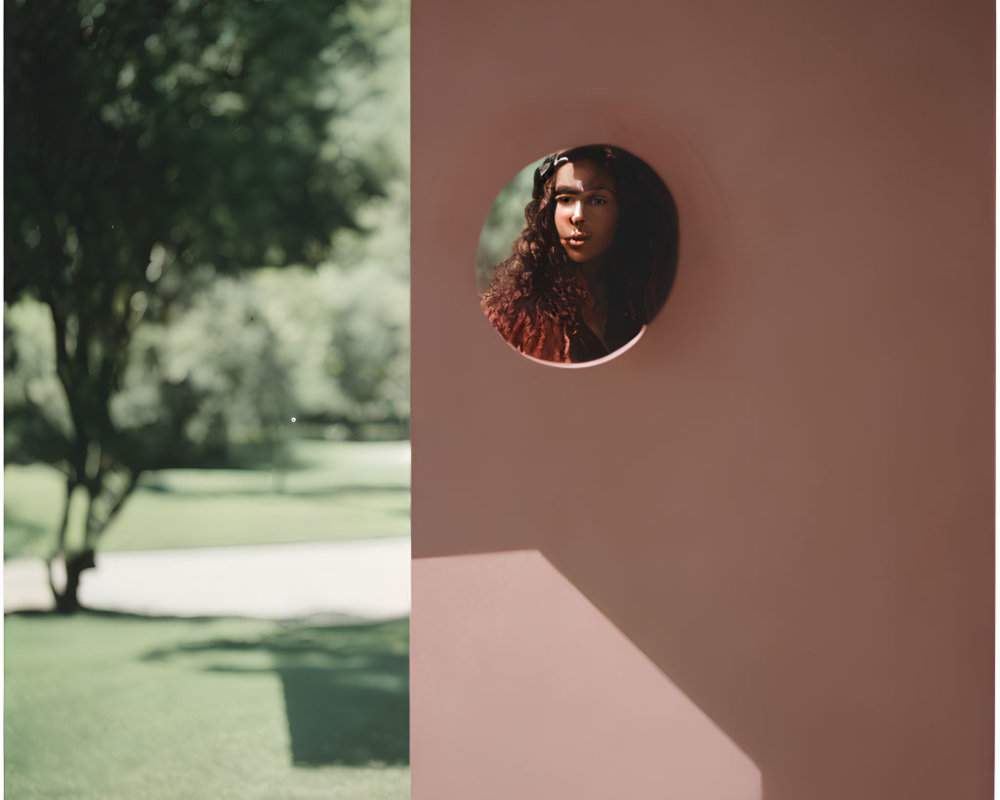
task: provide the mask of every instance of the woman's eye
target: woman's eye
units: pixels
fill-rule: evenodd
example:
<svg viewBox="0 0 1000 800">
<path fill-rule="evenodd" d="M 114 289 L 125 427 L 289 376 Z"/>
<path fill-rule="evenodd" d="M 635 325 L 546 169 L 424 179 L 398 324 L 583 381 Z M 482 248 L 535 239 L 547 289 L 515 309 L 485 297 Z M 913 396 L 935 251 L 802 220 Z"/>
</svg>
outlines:
<svg viewBox="0 0 1000 800">
<path fill-rule="evenodd" d="M 573 198 L 569 196 L 558 196 L 555 201 L 559 204 L 565 205 L 572 202 Z"/>
<path fill-rule="evenodd" d="M 597 196 L 592 199 L 592 205 L 602 205 L 608 203 L 607 199 L 599 196 Z"/>
</svg>

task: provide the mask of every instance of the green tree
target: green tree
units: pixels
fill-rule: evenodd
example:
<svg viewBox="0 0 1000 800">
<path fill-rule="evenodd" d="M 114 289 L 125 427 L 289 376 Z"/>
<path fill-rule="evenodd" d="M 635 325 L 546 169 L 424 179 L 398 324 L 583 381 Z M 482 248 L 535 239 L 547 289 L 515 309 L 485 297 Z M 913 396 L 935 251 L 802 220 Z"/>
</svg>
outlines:
<svg viewBox="0 0 1000 800">
<path fill-rule="evenodd" d="M 130 495 L 143 471 L 170 463 L 175 433 L 194 412 L 182 402 L 167 404 L 177 413 L 123 421 L 121 394 L 137 325 L 168 321 L 180 301 L 204 289 L 213 271 L 231 272 L 260 264 L 318 263 L 328 251 L 333 231 L 353 225 L 356 206 L 380 191 L 382 179 L 359 143 L 332 136 L 346 99 L 335 76 L 370 66 L 374 53 L 358 22 L 365 20 L 363 0 L 85 0 L 70 6 L 57 0 L 13 0 L 5 5 L 6 127 L 5 302 L 31 296 L 46 306 L 52 319 L 54 368 L 63 396 L 63 423 L 38 415 L 7 415 L 26 456 L 56 464 L 65 474 L 64 512 L 49 566 L 65 565 L 65 582 L 50 581 L 59 610 L 75 611 L 80 573 L 92 565 L 99 537 Z M 86 497 L 86 522 L 79 542 L 70 547 L 67 531 L 71 498 L 80 490 Z M 15 366 L 20 354 L 5 351 L 5 366 Z"/>
<path fill-rule="evenodd" d="M 341 229 L 336 235 L 332 261 L 320 265 L 314 272 L 264 269 L 254 272 L 253 281 L 270 300 L 265 311 L 272 326 L 278 330 L 292 382 L 297 417 L 321 424 L 334 422 L 346 426 L 356 437 L 368 436 L 373 427 L 397 431 L 405 430 L 409 419 L 409 265 L 408 8 L 407 0 L 381 0 L 375 5 L 354 8 L 358 27 L 371 32 L 375 57 L 373 68 L 365 72 L 340 71 L 335 78 L 336 90 L 352 110 L 334 124 L 336 138 L 356 143 L 354 151 L 382 181 L 387 193 L 371 200 L 358 209 L 358 229 Z"/>
</svg>

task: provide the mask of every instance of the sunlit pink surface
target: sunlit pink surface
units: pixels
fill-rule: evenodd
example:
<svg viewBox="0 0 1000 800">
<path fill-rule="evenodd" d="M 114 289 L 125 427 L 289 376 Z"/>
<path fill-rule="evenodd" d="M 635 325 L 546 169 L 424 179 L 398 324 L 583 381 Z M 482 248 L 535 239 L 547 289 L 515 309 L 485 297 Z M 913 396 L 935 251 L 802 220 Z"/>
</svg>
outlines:
<svg viewBox="0 0 1000 800">
<path fill-rule="evenodd" d="M 474 769 L 483 787 L 539 779 L 540 763 L 518 761 L 526 719 L 483 718 L 489 732 L 446 726 L 420 693 L 433 685 L 442 705 L 475 707 L 501 688 L 470 669 L 441 682 L 436 647 L 459 656 L 469 636 L 489 639 L 498 674 L 522 664 L 526 644 L 497 617 L 457 623 L 465 607 L 502 609 L 519 585 L 469 581 L 466 593 L 447 596 L 426 585 L 420 559 L 536 550 L 759 768 L 766 800 L 933 800 L 992 796 L 994 6 L 982 0 L 656 3 L 416 0 L 413 7 L 413 156 L 412 189 L 414 662 L 413 799 L 468 800 L 439 774 L 452 752 L 477 753 L 448 766 L 465 788 Z M 680 259 L 675 287 L 660 315 L 627 353 L 591 369 L 560 370 L 522 358 L 494 334 L 478 306 L 473 265 L 480 227 L 497 191 L 525 163 L 562 147 L 598 142 L 621 145 L 653 165 L 674 192 L 680 215 Z M 544 688 L 565 681 L 564 662 L 547 649 L 532 673 L 538 715 L 573 741 L 580 724 L 549 707 Z M 650 797 L 645 779 L 621 770 L 617 797 Z M 645 746 L 638 731 L 620 728 L 621 748 Z M 581 53 L 599 60 L 575 72 Z M 470 746 L 488 734 L 490 749 Z"/>
</svg>

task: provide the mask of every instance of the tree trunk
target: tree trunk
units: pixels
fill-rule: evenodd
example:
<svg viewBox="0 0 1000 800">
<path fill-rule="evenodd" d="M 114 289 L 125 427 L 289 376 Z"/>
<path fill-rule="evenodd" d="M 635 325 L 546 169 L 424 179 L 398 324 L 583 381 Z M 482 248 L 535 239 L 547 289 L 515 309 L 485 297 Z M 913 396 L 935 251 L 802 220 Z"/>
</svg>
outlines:
<svg viewBox="0 0 1000 800">
<path fill-rule="evenodd" d="M 82 549 L 70 552 L 66 548 L 70 498 L 77 484 L 70 479 L 67 483 L 66 501 L 58 534 L 57 550 L 47 560 L 49 585 L 55 602 L 55 609 L 58 613 L 71 614 L 81 609 L 78 595 L 82 572 L 96 566 L 95 553 L 96 544 L 103 532 L 120 511 L 126 500 L 136 488 L 141 470 L 131 472 L 126 483 L 107 511 L 100 513 L 95 502 L 99 493 L 105 488 L 103 474 L 96 477 L 101 482 L 96 490 L 92 487 L 88 490 L 89 498 L 84 529 L 84 541 Z M 61 586 L 56 572 L 57 566 L 65 566 L 65 582 Z"/>
<path fill-rule="evenodd" d="M 61 591 L 57 589 L 51 572 L 52 566 L 50 562 L 50 587 L 53 593 L 56 611 L 62 614 L 72 614 L 81 609 L 78 596 L 80 580 L 83 571 L 95 567 L 95 554 L 93 550 L 84 550 L 64 557 L 66 576 L 65 586 Z"/>
</svg>

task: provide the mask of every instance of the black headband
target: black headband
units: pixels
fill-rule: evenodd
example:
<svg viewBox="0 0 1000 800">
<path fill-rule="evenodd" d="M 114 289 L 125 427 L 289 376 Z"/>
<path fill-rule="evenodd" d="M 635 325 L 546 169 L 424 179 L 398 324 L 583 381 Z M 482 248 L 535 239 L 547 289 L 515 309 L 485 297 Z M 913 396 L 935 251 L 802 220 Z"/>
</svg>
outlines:
<svg viewBox="0 0 1000 800">
<path fill-rule="evenodd" d="M 611 159 L 615 158 L 615 149 L 606 145 L 584 145 L 555 153 L 545 158 L 542 163 L 535 171 L 534 176 L 533 199 L 538 199 L 541 195 L 545 181 L 561 166 L 571 161 L 586 160 L 592 160 L 604 166 L 608 165 Z"/>
<path fill-rule="evenodd" d="M 569 162 L 569 158 L 564 153 L 556 153 L 546 157 L 540 166 L 536 169 L 534 174 L 533 199 L 539 199 L 545 182 L 551 174 L 564 164 Z"/>
</svg>

